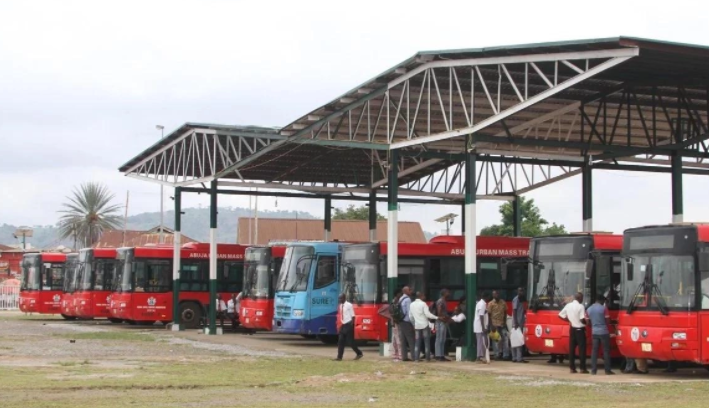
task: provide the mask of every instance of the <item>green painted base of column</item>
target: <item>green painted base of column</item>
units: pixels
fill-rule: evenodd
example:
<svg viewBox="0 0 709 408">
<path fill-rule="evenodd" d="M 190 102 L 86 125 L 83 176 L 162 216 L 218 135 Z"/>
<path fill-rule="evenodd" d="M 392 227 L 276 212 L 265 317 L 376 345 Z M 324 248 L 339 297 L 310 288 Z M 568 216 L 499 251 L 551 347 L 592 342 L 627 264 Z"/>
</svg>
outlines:
<svg viewBox="0 0 709 408">
<path fill-rule="evenodd" d="M 477 299 L 477 278 L 476 274 L 465 274 L 466 296 L 466 309 L 465 313 L 466 317 L 465 338 L 466 339 L 462 357 L 464 361 L 476 361 L 476 343 L 475 334 L 473 330 L 475 311 L 475 307 Z"/>
<path fill-rule="evenodd" d="M 172 311 L 173 315 L 173 327 L 177 326 L 179 331 L 180 320 L 181 320 L 179 309 L 179 299 L 180 279 L 173 279 L 173 307 Z"/>
<path fill-rule="evenodd" d="M 217 335 L 216 318 L 216 307 L 217 281 L 214 279 L 210 279 L 209 285 L 210 293 L 210 299 L 211 303 L 209 309 L 209 335 Z"/>
</svg>

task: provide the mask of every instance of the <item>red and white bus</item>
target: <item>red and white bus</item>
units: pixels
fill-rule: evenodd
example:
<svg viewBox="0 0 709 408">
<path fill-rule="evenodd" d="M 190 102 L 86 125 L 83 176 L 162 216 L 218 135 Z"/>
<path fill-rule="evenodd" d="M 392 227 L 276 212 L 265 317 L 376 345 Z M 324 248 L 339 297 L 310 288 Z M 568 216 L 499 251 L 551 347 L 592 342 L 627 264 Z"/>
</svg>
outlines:
<svg viewBox="0 0 709 408">
<path fill-rule="evenodd" d="M 270 246 L 268 247 L 251 247 L 246 249 L 244 264 L 244 279 L 242 297 L 240 303 L 239 317 L 240 323 L 245 329 L 271 331 L 273 322 L 275 288 L 277 279 L 285 254 L 286 246 Z"/>
<path fill-rule="evenodd" d="M 132 324 L 152 324 L 157 321 L 166 324 L 173 321 L 173 281 L 172 277 L 173 259 L 173 248 L 166 246 L 123 248 L 117 249 L 117 272 L 110 304 L 110 316 L 115 319 L 120 319 Z M 201 318 L 208 312 L 209 296 L 209 244 L 199 243 L 189 243 L 182 246 L 181 251 L 179 310 L 181 328 L 198 328 Z M 232 294 L 239 294 L 243 283 L 243 262 L 246 246 L 236 245 L 218 244 L 217 279 L 217 291 L 226 303 Z"/>
<path fill-rule="evenodd" d="M 74 300 L 74 296 L 79 278 L 80 274 L 79 261 L 79 253 L 71 253 L 66 255 L 61 303 L 60 310 L 63 317 L 68 320 L 74 320 L 77 316 L 76 303 Z"/>
<path fill-rule="evenodd" d="M 697 363 L 709 368 L 709 225 L 693 224 L 675 224 L 671 225 L 628 229 L 623 234 L 623 261 L 621 306 L 617 335 L 618 346 L 623 355 L 632 358 L 642 358 L 663 361 L 683 361 Z"/>
<path fill-rule="evenodd" d="M 80 275 L 76 290 L 74 294 L 74 301 L 76 305 L 76 315 L 82 319 L 103 318 L 108 318 L 113 322 L 118 323 L 122 320 L 110 317 L 109 304 L 114 281 L 117 251 L 113 248 L 86 248 L 81 250 L 78 256 Z"/>
<path fill-rule="evenodd" d="M 342 291 L 355 308 L 355 340 L 388 342 L 388 320 L 377 313 L 381 306 L 388 303 L 387 273 L 386 269 L 387 243 L 375 243 L 347 245 L 343 249 L 340 283 Z M 398 243 L 398 287 L 409 286 L 414 292 L 423 291 L 430 302 L 439 298 L 440 289 L 447 288 L 452 294 L 447 306 L 451 311 L 465 295 L 464 265 L 465 241 L 464 236 L 436 236 L 427 243 Z M 477 241 L 477 284 L 479 292 L 498 290 L 502 298 L 511 301 L 516 295 L 516 288 L 526 287 L 529 238 L 478 236 Z"/>
<path fill-rule="evenodd" d="M 23 255 L 22 266 L 22 281 L 20 290 L 19 305 L 21 311 L 26 313 L 61 314 L 61 302 L 66 254 L 60 253 L 32 253 Z"/>
<path fill-rule="evenodd" d="M 616 321 L 620 307 L 619 292 L 621 265 L 622 236 L 608 233 L 580 233 L 576 234 L 533 238 L 530 245 L 529 284 L 527 292 L 528 308 L 526 316 L 525 343 L 529 351 L 537 353 L 568 355 L 570 342 L 569 331 L 569 324 L 558 317 L 560 311 L 579 292 L 584 293 L 584 305 L 587 307 L 595 302 L 598 295 L 604 295 L 608 299 L 606 305 L 609 310 L 612 321 Z M 611 349 L 611 357 L 621 357 L 612 334 Z M 588 340 L 587 355 L 591 354 L 591 330 L 586 330 Z M 615 332 L 615 327 L 609 327 L 610 334 Z"/>
</svg>

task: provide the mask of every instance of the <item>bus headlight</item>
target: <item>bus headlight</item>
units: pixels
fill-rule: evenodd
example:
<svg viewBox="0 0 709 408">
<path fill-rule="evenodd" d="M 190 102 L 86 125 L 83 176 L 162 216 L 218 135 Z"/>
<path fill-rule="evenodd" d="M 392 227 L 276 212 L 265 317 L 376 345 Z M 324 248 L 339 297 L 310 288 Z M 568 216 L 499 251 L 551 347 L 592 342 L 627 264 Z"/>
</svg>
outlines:
<svg viewBox="0 0 709 408">
<path fill-rule="evenodd" d="M 244 308 L 245 309 L 242 309 L 241 315 L 245 317 L 249 316 L 248 315 L 248 310 Z"/>
<path fill-rule="evenodd" d="M 258 309 L 255 313 L 256 316 L 261 316 L 263 315 L 263 311 L 259 310 Z"/>
<path fill-rule="evenodd" d="M 81 304 L 82 306 L 86 304 L 87 303 L 83 300 L 82 299 Z"/>
<path fill-rule="evenodd" d="M 304 310 L 300 309 L 296 309 L 295 311 L 294 309 L 292 315 L 295 317 L 303 317 L 304 315 Z"/>
<path fill-rule="evenodd" d="M 120 302 L 120 307 L 122 308 L 126 307 L 126 303 L 122 302 L 121 304 Z"/>
<path fill-rule="evenodd" d="M 363 319 L 362 322 L 364 324 L 370 324 L 372 323 L 371 320 L 372 319 Z"/>
<path fill-rule="evenodd" d="M 687 338 L 686 332 L 674 332 L 672 336 L 673 340 L 686 340 Z"/>
</svg>

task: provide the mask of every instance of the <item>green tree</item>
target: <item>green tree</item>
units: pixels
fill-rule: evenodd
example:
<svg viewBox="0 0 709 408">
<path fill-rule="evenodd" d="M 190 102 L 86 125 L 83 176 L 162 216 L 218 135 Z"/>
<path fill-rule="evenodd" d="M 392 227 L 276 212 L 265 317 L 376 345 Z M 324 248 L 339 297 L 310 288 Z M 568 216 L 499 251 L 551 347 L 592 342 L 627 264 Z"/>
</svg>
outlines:
<svg viewBox="0 0 709 408">
<path fill-rule="evenodd" d="M 521 236 L 532 237 L 550 235 L 566 234 L 567 232 L 564 225 L 550 224 L 546 219 L 542 218 L 539 208 L 535 205 L 534 200 L 520 196 L 518 199 L 520 200 Z M 480 235 L 495 236 L 514 236 L 514 219 L 512 202 L 506 202 L 500 206 L 499 211 L 502 217 L 502 223 L 483 228 Z"/>
<path fill-rule="evenodd" d="M 119 206 L 111 203 L 115 196 L 101 183 L 85 183 L 74 189 L 72 196 L 66 197 L 68 202 L 63 204 L 64 209 L 58 212 L 65 214 L 60 217 L 59 232 L 62 239 L 73 238 L 76 246 L 77 242 L 89 247 L 97 241 L 104 230 L 111 229 L 117 229 L 120 225 Z"/>
<path fill-rule="evenodd" d="M 340 220 L 369 220 L 369 207 L 365 205 L 360 207 L 356 207 L 352 203 L 344 210 L 335 207 L 334 212 L 333 219 Z M 377 214 L 377 220 L 385 220 L 386 218 L 378 213 Z"/>
</svg>

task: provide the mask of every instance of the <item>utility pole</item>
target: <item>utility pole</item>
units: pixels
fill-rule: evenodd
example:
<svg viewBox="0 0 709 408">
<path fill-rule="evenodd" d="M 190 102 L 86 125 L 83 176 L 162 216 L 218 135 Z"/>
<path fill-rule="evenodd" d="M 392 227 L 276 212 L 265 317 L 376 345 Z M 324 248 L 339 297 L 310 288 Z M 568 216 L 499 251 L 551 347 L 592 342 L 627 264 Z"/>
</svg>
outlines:
<svg viewBox="0 0 709 408">
<path fill-rule="evenodd" d="M 164 243 L 164 204 L 163 206 L 164 191 L 163 193 L 164 188 L 162 184 L 160 186 L 160 220 L 159 243 L 162 244 Z M 164 137 L 164 126 L 160 125 L 156 125 L 156 129 L 161 131 L 161 141 Z"/>
</svg>

